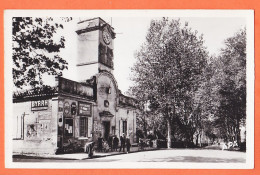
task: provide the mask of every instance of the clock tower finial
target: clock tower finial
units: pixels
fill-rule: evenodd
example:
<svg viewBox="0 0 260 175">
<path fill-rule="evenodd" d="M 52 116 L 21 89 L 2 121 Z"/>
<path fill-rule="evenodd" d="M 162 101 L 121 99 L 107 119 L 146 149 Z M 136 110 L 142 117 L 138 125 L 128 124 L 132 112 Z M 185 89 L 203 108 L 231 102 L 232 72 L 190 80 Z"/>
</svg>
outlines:
<svg viewBox="0 0 260 175">
<path fill-rule="evenodd" d="M 113 74 L 114 64 L 113 65 L 114 53 L 113 55 L 114 45 L 113 40 L 115 39 L 115 35 L 114 30 L 110 25 L 100 18 L 94 18 L 78 22 L 76 33 L 78 34 L 78 38 L 77 43 L 78 52 L 77 65 L 76 63 L 78 74 L 78 81 L 84 81 L 99 72 L 103 70 L 107 71 Z"/>
</svg>

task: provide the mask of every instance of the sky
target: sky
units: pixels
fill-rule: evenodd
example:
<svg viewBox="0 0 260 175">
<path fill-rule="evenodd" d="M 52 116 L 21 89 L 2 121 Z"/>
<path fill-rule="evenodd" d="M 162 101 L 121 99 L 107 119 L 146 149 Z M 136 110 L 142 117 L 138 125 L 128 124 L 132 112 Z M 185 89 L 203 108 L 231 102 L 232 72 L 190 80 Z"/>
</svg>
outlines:
<svg viewBox="0 0 260 175">
<path fill-rule="evenodd" d="M 114 74 L 118 82 L 119 89 L 121 89 L 125 93 L 132 84 L 130 80 L 131 70 L 130 68 L 132 67 L 135 61 L 134 54 L 136 51 L 140 49 L 141 44 L 145 42 L 145 38 L 150 24 L 150 21 L 154 18 L 112 18 L 112 25 L 115 29 L 116 33 L 118 33 L 114 42 L 114 51 L 115 67 Z M 187 21 L 192 30 L 197 30 L 199 34 L 203 34 L 205 42 L 205 46 L 211 55 L 220 53 L 220 48 L 224 47 L 224 40 L 229 37 L 233 36 L 239 29 L 243 28 L 246 24 L 246 20 L 243 18 L 208 18 L 180 18 L 181 23 L 184 25 L 185 21 Z"/>
<path fill-rule="evenodd" d="M 119 89 L 125 94 L 129 88 L 134 83 L 130 81 L 131 72 L 131 68 L 135 62 L 134 53 L 139 50 L 141 45 L 145 42 L 145 38 L 151 21 L 153 19 L 158 19 L 158 17 L 155 18 L 151 17 L 102 17 L 105 21 L 112 25 L 115 30 L 116 34 L 116 38 L 114 40 L 114 75 L 117 81 Z M 203 34 L 205 42 L 204 44 L 211 55 L 215 54 L 216 55 L 220 52 L 220 48 L 224 47 L 224 41 L 225 39 L 234 35 L 240 29 L 246 26 L 246 18 L 238 17 L 181 17 L 180 20 L 183 25 L 187 21 L 193 31 L 197 30 L 199 34 Z M 66 41 L 66 49 L 61 51 L 61 56 L 69 62 L 68 70 L 64 71 L 63 77 L 75 80 L 77 79 L 75 74 L 76 66 L 76 53 L 75 46 L 77 41 L 76 40 L 76 23 L 75 21 L 65 25 L 64 30 L 58 35 L 65 35 Z M 86 17 L 81 19 L 79 20 L 86 19 Z M 178 19 L 177 17 L 173 19 Z"/>
</svg>

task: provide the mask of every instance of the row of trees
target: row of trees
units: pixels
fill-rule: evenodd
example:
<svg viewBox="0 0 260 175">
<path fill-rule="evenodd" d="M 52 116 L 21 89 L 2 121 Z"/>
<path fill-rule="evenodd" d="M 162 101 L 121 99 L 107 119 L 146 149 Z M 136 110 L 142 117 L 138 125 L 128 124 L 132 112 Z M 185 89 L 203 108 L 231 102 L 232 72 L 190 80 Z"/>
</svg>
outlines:
<svg viewBox="0 0 260 175">
<path fill-rule="evenodd" d="M 136 54 L 137 61 L 132 69 L 135 85 L 130 89 L 130 93 L 139 100 L 139 108 L 144 111 L 143 106 L 148 104 L 149 108 L 138 119 L 139 128 L 144 129 L 145 133 L 152 130 L 159 135 L 168 137 L 168 147 L 170 147 L 172 141 L 183 141 L 189 143 L 196 139 L 196 144 L 203 131 L 210 138 L 222 138 L 226 140 L 236 140 L 240 144 L 240 125 L 245 125 L 246 111 L 246 29 L 241 30 L 232 37 L 225 39 L 225 46 L 218 56 L 210 56 L 204 44 L 203 36 L 198 36 L 198 32 L 190 29 L 187 22 L 183 27 L 180 20 L 171 20 L 165 18 L 152 21 L 146 37 L 146 41 Z M 45 74 L 58 75 L 62 75 L 62 71 L 67 68 L 67 62 L 60 55 L 60 50 L 65 48 L 65 38 L 61 36 L 57 36 L 58 31 L 63 29 L 62 23 L 72 20 L 72 18 L 63 18 L 56 22 L 51 18 L 14 17 L 13 20 L 12 36 L 13 44 L 13 75 L 14 85 L 19 88 L 23 88 L 24 86 L 39 87 L 43 85 L 42 76 Z"/>
<path fill-rule="evenodd" d="M 203 131 L 210 138 L 222 138 L 227 141 L 232 140 L 236 140 L 240 144 L 240 123 L 245 121 L 246 113 L 246 29 L 240 31 L 233 36 L 225 40 L 225 46 L 221 51 L 220 56 L 210 56 L 204 44 L 203 36 L 198 36 L 197 31 L 192 31 L 187 22 L 183 27 L 180 20 L 169 20 L 167 17 L 160 20 L 152 20 L 145 41 L 135 56 L 137 60 L 132 70 L 133 74 L 132 79 L 135 83 L 128 92 L 140 100 L 139 108 L 143 110 L 143 104 L 149 104 L 149 110 L 142 114 L 138 120 L 141 127 L 145 127 L 145 130 L 153 129 L 155 134 L 159 132 L 166 136 L 168 141 L 167 146 L 171 146 L 172 141 L 183 141 L 190 144 L 195 138 L 196 144 Z"/>
</svg>

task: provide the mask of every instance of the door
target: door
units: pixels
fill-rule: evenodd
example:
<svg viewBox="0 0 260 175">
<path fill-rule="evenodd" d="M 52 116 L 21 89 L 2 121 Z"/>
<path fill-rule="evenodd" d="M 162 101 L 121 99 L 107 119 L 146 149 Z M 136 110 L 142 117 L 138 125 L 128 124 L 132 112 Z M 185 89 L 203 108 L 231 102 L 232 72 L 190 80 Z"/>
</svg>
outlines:
<svg viewBox="0 0 260 175">
<path fill-rule="evenodd" d="M 104 130 L 104 139 L 107 140 L 108 140 L 108 138 L 110 134 L 110 122 L 109 121 L 105 121 L 103 122 Z"/>
<path fill-rule="evenodd" d="M 65 118 L 64 129 L 64 143 L 69 143 L 73 141 L 74 131 L 74 122 L 72 118 Z"/>
</svg>

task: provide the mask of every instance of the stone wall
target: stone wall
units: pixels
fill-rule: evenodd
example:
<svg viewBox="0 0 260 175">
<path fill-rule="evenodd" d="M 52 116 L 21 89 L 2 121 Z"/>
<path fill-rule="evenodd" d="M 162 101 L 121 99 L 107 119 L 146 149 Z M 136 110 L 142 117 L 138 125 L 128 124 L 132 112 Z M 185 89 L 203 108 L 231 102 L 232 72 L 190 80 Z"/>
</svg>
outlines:
<svg viewBox="0 0 260 175">
<path fill-rule="evenodd" d="M 32 109 L 32 101 L 28 101 L 16 103 L 13 104 L 13 126 L 12 124 L 13 132 L 13 151 L 15 155 L 16 153 L 23 154 L 54 154 L 57 148 L 57 113 L 58 107 L 57 98 L 53 98 L 51 99 L 47 99 L 48 106 L 43 109 Z"/>
<path fill-rule="evenodd" d="M 125 108 L 119 107 L 117 112 L 116 115 L 116 131 L 118 136 L 122 136 L 123 132 L 123 122 L 125 121 L 127 124 L 127 129 L 126 133 L 123 133 L 127 136 L 129 136 L 131 144 L 136 142 L 136 113 L 135 109 L 131 108 Z"/>
</svg>

